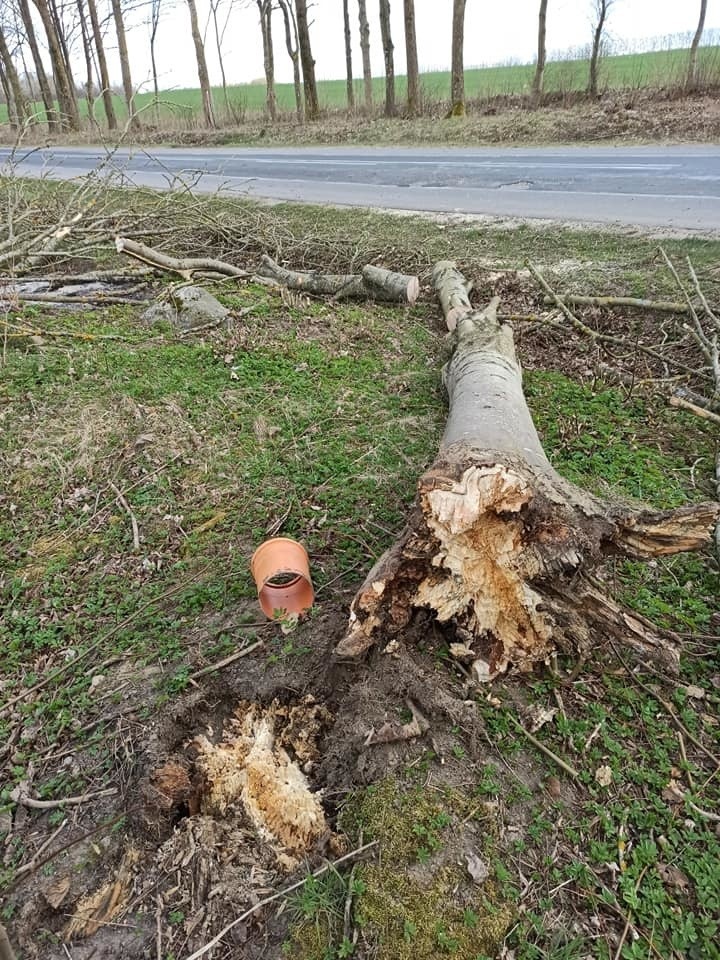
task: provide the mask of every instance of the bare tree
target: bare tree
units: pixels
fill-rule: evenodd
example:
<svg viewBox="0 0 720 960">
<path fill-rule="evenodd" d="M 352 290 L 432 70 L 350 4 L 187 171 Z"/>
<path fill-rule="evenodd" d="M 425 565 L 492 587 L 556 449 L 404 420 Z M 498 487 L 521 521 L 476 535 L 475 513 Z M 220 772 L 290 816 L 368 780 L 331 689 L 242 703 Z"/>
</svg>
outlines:
<svg viewBox="0 0 720 960">
<path fill-rule="evenodd" d="M 542 97 L 544 86 L 544 77 L 546 61 L 546 24 L 548 0 L 540 0 L 539 16 L 538 21 L 538 45 L 536 69 L 533 82 L 532 93 L 535 103 L 538 103 Z"/>
<path fill-rule="evenodd" d="M 161 13 L 162 0 L 150 0 L 148 13 L 149 41 L 149 47 L 154 96 L 154 110 L 155 122 L 159 126 L 160 121 L 159 88 L 156 54 L 157 36 L 159 28 Z"/>
<path fill-rule="evenodd" d="M 698 51 L 704 28 L 707 9 L 707 0 L 700 0 L 700 11 L 698 25 L 690 48 L 687 79 L 686 84 L 688 89 L 692 89 L 696 88 L 698 79 L 697 74 L 697 69 Z"/>
<path fill-rule="evenodd" d="M 111 87 L 107 62 L 101 29 L 96 0 L 87 0 L 87 6 L 91 24 L 94 43 L 97 56 L 98 69 L 100 77 L 102 99 L 109 130 L 116 130 L 118 126 Z"/>
<path fill-rule="evenodd" d="M 589 75 L 588 94 L 593 97 L 598 97 L 599 81 L 599 66 L 602 49 L 603 38 L 610 10 L 615 0 L 594 0 L 594 19 L 593 38 L 591 50 Z"/>
<path fill-rule="evenodd" d="M 266 106 L 268 115 L 273 122 L 277 119 L 277 105 L 274 76 L 274 54 L 272 34 L 272 0 L 256 0 L 260 18 L 263 46 L 264 68 L 266 83 Z"/>
<path fill-rule="evenodd" d="M 25 38 L 30 49 L 45 111 L 49 131 L 54 131 L 58 125 L 58 117 L 55 105 L 55 101 L 45 69 L 37 39 L 28 0 L 18 0 L 18 8 L 25 33 Z"/>
<path fill-rule="evenodd" d="M 466 0 L 453 0 L 451 75 L 451 117 L 462 117 L 466 114 L 464 72 L 464 29 Z"/>
<path fill-rule="evenodd" d="M 393 117 L 396 113 L 395 79 L 394 68 L 394 47 L 391 33 L 390 12 L 390 0 L 380 0 L 380 24 L 384 58 L 385 72 L 385 117 Z"/>
<path fill-rule="evenodd" d="M 62 127 L 68 129 L 76 131 L 80 129 L 80 121 L 74 82 L 63 53 L 63 45 L 59 36 L 55 18 L 51 12 L 51 5 L 45 0 L 32 0 L 39 14 L 47 40 L 49 53 L 53 69 L 55 88 L 60 109 Z"/>
<path fill-rule="evenodd" d="M 118 49 L 124 93 L 128 111 L 130 126 L 133 130 L 139 129 L 140 125 L 139 119 L 135 110 L 134 99 L 134 91 L 131 74 L 125 27 L 121 0 L 111 0 L 112 11 L 118 43 Z"/>
<path fill-rule="evenodd" d="M 213 22 L 216 44 L 216 48 L 223 92 L 223 96 L 226 112 L 229 116 L 231 112 L 222 46 L 224 38 L 232 11 L 232 0 L 228 5 L 228 9 L 223 26 L 220 28 L 218 16 L 223 0 L 209 0 Z M 159 2 L 159 0 L 151 0 L 151 2 Z"/>
<path fill-rule="evenodd" d="M 196 5 L 194 0 L 186 0 L 190 16 L 191 30 L 197 63 L 198 77 L 200 86 L 203 114 L 206 126 L 212 128 L 216 126 L 212 93 L 202 37 L 200 31 Z"/>
<path fill-rule="evenodd" d="M 319 115 L 319 105 L 315 72 L 315 63 L 312 53 L 309 31 L 307 8 L 307 0 L 295 0 L 299 47 L 302 66 L 306 117 L 310 120 L 316 120 Z"/>
<path fill-rule="evenodd" d="M 76 2 L 81 33 L 82 47 L 85 60 L 86 76 L 86 97 L 88 112 L 88 117 L 92 125 L 96 124 L 94 108 L 95 103 L 94 92 L 95 83 L 94 81 L 93 58 L 92 43 L 89 29 L 88 28 L 88 20 L 84 6 L 83 0 L 76 0 Z"/>
<path fill-rule="evenodd" d="M 404 0 L 404 18 L 406 53 L 407 69 L 407 109 L 409 116 L 414 117 L 420 113 L 420 94 L 419 71 L 416 34 L 414 0 Z"/>
<path fill-rule="evenodd" d="M 278 0 L 284 21 L 286 46 L 288 54 L 293 65 L 293 77 L 297 119 L 300 123 L 304 123 L 304 109 L 302 85 L 300 70 L 299 47 L 297 25 L 293 8 L 290 0 Z"/>
<path fill-rule="evenodd" d="M 351 30 L 349 8 L 349 0 L 343 0 L 344 30 L 346 69 L 347 104 L 350 111 L 354 110 L 355 106 L 353 69 L 352 62 L 352 45 Z"/>
<path fill-rule="evenodd" d="M 23 90 L 17 70 L 13 61 L 2 24 L 0 24 L 0 62 L 2 66 L 4 79 L 3 85 L 6 97 L 9 117 L 13 127 L 19 126 L 31 116 L 30 105 Z"/>
<path fill-rule="evenodd" d="M 370 29 L 367 14 L 367 9 L 366 0 L 358 0 L 359 27 L 360 29 L 360 43 L 362 59 L 364 91 L 364 102 L 366 111 L 371 112 L 373 104 L 373 92 L 372 75 L 370 55 Z"/>
</svg>

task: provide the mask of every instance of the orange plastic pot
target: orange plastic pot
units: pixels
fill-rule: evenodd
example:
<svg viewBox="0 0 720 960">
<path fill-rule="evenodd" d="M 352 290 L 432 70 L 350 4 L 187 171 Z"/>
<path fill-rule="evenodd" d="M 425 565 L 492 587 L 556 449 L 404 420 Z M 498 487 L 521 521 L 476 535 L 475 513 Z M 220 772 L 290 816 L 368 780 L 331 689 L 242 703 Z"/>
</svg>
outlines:
<svg viewBox="0 0 720 960">
<path fill-rule="evenodd" d="M 266 541 L 259 546 L 251 558 L 250 567 L 258 592 L 258 599 L 263 612 L 271 619 L 278 619 L 289 614 L 301 615 L 312 607 L 314 600 L 314 591 L 311 580 L 308 555 L 303 545 L 289 538 L 278 537 Z"/>
</svg>

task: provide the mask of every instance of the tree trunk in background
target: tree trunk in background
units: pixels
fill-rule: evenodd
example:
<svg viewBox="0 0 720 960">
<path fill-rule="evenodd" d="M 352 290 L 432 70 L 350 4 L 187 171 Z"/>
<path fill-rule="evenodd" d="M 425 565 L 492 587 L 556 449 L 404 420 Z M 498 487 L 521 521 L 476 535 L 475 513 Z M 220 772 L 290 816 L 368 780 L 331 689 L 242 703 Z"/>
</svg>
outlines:
<svg viewBox="0 0 720 960">
<path fill-rule="evenodd" d="M 346 69 L 347 104 L 350 111 L 354 110 L 355 106 L 352 58 L 352 44 L 350 20 L 349 7 L 349 0 L 343 0 L 344 30 Z"/>
<path fill-rule="evenodd" d="M 82 0 L 76 0 L 81 30 L 81 36 L 86 69 L 86 97 L 88 108 L 88 116 L 91 124 L 95 125 L 97 123 L 94 112 L 94 90 L 93 61 L 91 39 L 88 27 L 88 21 Z"/>
<path fill-rule="evenodd" d="M 5 78 L 5 84 L 10 93 L 7 99 L 9 116 L 14 117 L 17 124 L 22 125 L 31 115 L 30 105 L 26 97 L 3 31 L 0 26 L 0 57 Z"/>
<path fill-rule="evenodd" d="M 284 19 L 286 48 L 293 65 L 293 77 L 297 119 L 300 123 L 304 123 L 304 108 L 301 75 L 300 74 L 299 49 L 297 27 L 294 12 L 288 0 L 279 0 L 280 6 Z"/>
<path fill-rule="evenodd" d="M 8 82 L 6 76 L 2 59 L 0 57 L 0 84 L 8 110 L 8 119 L 11 130 L 17 130 L 18 126 L 18 120 L 13 100 Z"/>
<path fill-rule="evenodd" d="M 154 107 L 155 122 L 158 127 L 160 123 L 159 86 L 156 56 L 156 45 L 157 35 L 159 27 L 161 0 L 151 0 L 150 9 L 150 40 L 149 45 L 150 49 L 151 69 L 153 81 L 154 98 L 155 102 Z"/>
<path fill-rule="evenodd" d="M 451 109 L 450 113 L 452 117 L 464 117 L 466 112 L 465 97 L 464 68 L 464 29 L 466 0 L 453 0 L 452 42 L 451 93 Z"/>
<path fill-rule="evenodd" d="M 222 49 L 222 40 L 225 30 L 220 31 L 217 17 L 219 0 L 210 0 L 214 31 L 215 35 L 219 69 L 220 69 L 224 103 L 227 116 L 230 118 L 231 113 L 226 74 L 224 64 Z M 226 17 L 226 27 L 228 21 Z"/>
<path fill-rule="evenodd" d="M 315 63 L 312 54 L 307 13 L 307 0 L 295 0 L 297 20 L 298 38 L 302 66 L 306 117 L 310 120 L 316 120 L 319 115 L 319 105 L 315 72 Z"/>
<path fill-rule="evenodd" d="M 362 59 L 364 90 L 364 102 L 365 108 L 368 113 L 372 112 L 373 100 L 373 96 L 372 73 L 370 55 L 370 29 L 367 15 L 366 0 L 358 0 L 358 5 L 360 36 L 360 43 Z"/>
<path fill-rule="evenodd" d="M 264 69 L 266 81 L 266 108 L 270 119 L 274 122 L 277 118 L 277 105 L 274 76 L 274 55 L 272 35 L 272 0 L 256 0 L 260 17 L 260 21 L 263 45 Z"/>
<path fill-rule="evenodd" d="M 595 0 L 596 22 L 593 34 L 590 63 L 588 91 L 589 95 L 596 98 L 598 94 L 599 65 L 602 41 L 604 29 L 609 9 L 613 0 Z"/>
<path fill-rule="evenodd" d="M 27 41 L 31 51 L 36 75 L 46 115 L 49 131 L 53 132 L 58 126 L 58 120 L 54 97 L 43 63 L 38 44 L 28 0 L 18 0 L 18 6 L 25 31 Z"/>
<path fill-rule="evenodd" d="M 547 8 L 548 0 L 541 0 L 539 9 L 538 30 L 538 45 L 536 69 L 533 82 L 532 93 L 534 102 L 538 104 L 542 97 L 544 86 L 544 76 L 546 60 L 546 26 Z"/>
<path fill-rule="evenodd" d="M 186 0 L 190 14 L 191 30 L 195 50 L 202 103 L 204 120 L 207 127 L 212 128 L 216 127 L 212 94 L 202 38 L 200 32 L 195 0 Z"/>
<path fill-rule="evenodd" d="M 109 130 L 114 131 L 118 126 L 113 100 L 105 51 L 96 4 L 96 0 L 86 0 L 92 29 L 92 35 L 97 56 L 98 69 L 100 77 L 102 99 Z"/>
<path fill-rule="evenodd" d="M 694 89 L 698 84 L 697 68 L 698 51 L 704 28 L 707 9 L 707 0 L 701 0 L 699 20 L 697 28 L 691 46 L 689 56 L 688 72 L 686 85 L 688 89 Z"/>
<path fill-rule="evenodd" d="M 49 10 L 56 32 L 62 54 L 63 60 L 74 98 L 77 99 L 76 94 L 76 89 L 73 77 L 72 64 L 66 34 L 66 28 L 61 16 L 64 11 L 64 5 L 62 11 L 58 7 L 56 0 L 45 0 Z"/>
<path fill-rule="evenodd" d="M 46 36 L 53 69 L 55 88 L 60 109 L 61 119 L 61 128 L 76 131 L 80 129 L 79 115 L 72 78 L 66 70 L 61 46 L 50 10 L 45 0 L 32 0 L 41 19 Z"/>
<path fill-rule="evenodd" d="M 140 129 L 140 123 L 135 110 L 134 101 L 134 96 L 125 28 L 121 4 L 121 0 L 111 0 L 113 16 L 116 30 L 124 94 L 127 106 L 130 125 L 131 129 L 136 130 Z"/>
<path fill-rule="evenodd" d="M 395 81 L 394 68 L 394 47 L 391 34 L 390 11 L 390 0 L 380 0 L 380 22 L 385 68 L 385 117 L 393 117 L 396 113 Z"/>
<path fill-rule="evenodd" d="M 407 70 L 407 112 L 410 117 L 418 117 L 420 110 L 420 91 L 418 57 L 417 48 L 414 0 L 404 0 L 404 17 L 406 52 Z"/>
</svg>

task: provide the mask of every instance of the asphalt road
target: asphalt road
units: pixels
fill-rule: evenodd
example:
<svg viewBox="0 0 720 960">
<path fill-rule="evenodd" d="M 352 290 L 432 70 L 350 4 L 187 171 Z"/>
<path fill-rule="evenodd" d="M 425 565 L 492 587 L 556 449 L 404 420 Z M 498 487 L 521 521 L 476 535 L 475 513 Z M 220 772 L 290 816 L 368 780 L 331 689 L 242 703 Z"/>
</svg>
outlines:
<svg viewBox="0 0 720 960">
<path fill-rule="evenodd" d="M 104 169 L 122 174 L 127 183 L 163 188 L 190 182 L 198 191 L 231 193 L 271 199 L 409 210 L 627 225 L 707 232 L 720 231 L 720 146 L 642 146 L 636 147 L 458 148 L 269 148 L 119 149 Z M 107 156 L 101 148 L 52 147 L 15 153 L 18 173 L 67 179 L 80 176 L 97 167 Z M 0 165 L 8 161 L 11 151 L 0 148 Z"/>
</svg>

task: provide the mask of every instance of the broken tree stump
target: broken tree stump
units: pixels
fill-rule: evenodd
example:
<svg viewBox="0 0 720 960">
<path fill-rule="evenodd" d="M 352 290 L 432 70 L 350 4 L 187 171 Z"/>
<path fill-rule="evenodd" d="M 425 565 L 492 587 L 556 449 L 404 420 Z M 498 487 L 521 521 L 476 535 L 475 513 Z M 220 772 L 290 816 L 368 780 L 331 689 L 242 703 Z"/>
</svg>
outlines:
<svg viewBox="0 0 720 960">
<path fill-rule="evenodd" d="M 289 270 L 279 265 L 267 255 L 263 255 L 259 272 L 261 276 L 267 277 L 291 289 L 322 296 L 331 296 L 337 299 L 368 299 L 412 305 L 416 302 L 420 289 L 419 278 L 412 276 L 408 276 L 371 265 L 364 267 L 361 274 L 337 275 L 314 272 L 299 272 Z"/>
<path fill-rule="evenodd" d="M 449 414 L 437 459 L 419 480 L 416 500 L 401 537 L 377 562 L 352 602 L 349 631 L 337 648 L 338 656 L 356 657 L 404 629 L 416 609 L 430 610 L 439 623 L 454 624 L 463 642 L 473 650 L 472 673 L 478 681 L 488 681 L 511 666 L 525 671 L 558 648 L 586 655 L 599 636 L 608 636 L 675 671 L 680 657 L 676 638 L 606 597 L 592 570 L 610 553 L 645 559 L 695 549 L 706 543 L 720 512 L 720 503 L 704 503 L 658 512 L 603 500 L 563 479 L 553 468 L 544 451 L 523 394 L 521 369 L 515 350 L 512 327 L 497 319 L 497 297 L 483 311 L 462 310 L 453 337 L 453 353 L 442 374 L 449 399 Z M 446 290 L 464 288 L 464 278 L 448 263 L 433 274 Z"/>
</svg>

